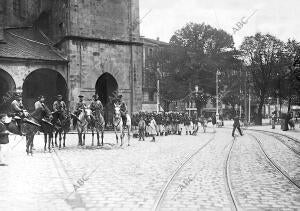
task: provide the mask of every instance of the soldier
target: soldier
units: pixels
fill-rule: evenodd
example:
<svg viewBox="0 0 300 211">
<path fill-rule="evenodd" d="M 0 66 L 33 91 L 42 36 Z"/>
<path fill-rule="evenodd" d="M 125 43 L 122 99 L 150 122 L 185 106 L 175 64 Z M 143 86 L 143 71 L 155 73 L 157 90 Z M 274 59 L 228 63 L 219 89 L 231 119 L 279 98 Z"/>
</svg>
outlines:
<svg viewBox="0 0 300 211">
<path fill-rule="evenodd" d="M 77 118 L 78 117 L 83 109 L 86 108 L 86 105 L 83 100 L 84 96 L 83 95 L 79 95 L 78 98 L 79 98 L 79 102 L 76 103 L 74 114 Z M 77 119 L 75 118 L 73 118 L 73 124 L 74 130 L 77 124 Z"/>
<path fill-rule="evenodd" d="M 35 105 L 35 110 L 41 109 L 42 111 L 46 113 L 46 115 L 50 115 L 49 116 L 45 116 L 45 117 L 50 118 L 51 121 L 52 117 L 50 109 L 46 106 L 44 102 L 45 102 L 45 97 L 42 95 L 40 95 L 37 102 L 35 102 L 34 107 Z M 48 120 L 44 119 L 44 116 L 42 120 L 42 121 L 50 123 Z"/>
<path fill-rule="evenodd" d="M 103 106 L 101 102 L 98 98 L 98 95 L 96 94 L 94 95 L 93 96 L 93 100 L 91 104 L 90 103 L 90 108 L 94 115 L 95 115 L 95 111 L 98 110 L 99 110 L 102 115 L 103 111 Z"/>
<path fill-rule="evenodd" d="M 16 98 L 11 104 L 11 111 L 13 115 L 15 120 L 16 120 L 17 125 L 21 135 L 22 135 L 21 130 L 21 118 L 22 120 L 25 116 L 23 109 L 22 100 L 22 98 L 20 94 L 18 94 L 17 93 Z"/>
<path fill-rule="evenodd" d="M 86 108 L 86 105 L 83 100 L 84 96 L 80 95 L 77 97 L 79 97 L 79 101 L 76 105 L 75 108 L 75 112 L 73 113 L 77 116 L 79 116 L 79 114 L 80 114 L 82 110 Z"/>
<path fill-rule="evenodd" d="M 44 102 L 45 102 L 45 97 L 42 95 L 40 95 L 38 99 L 38 101 L 36 101 L 34 105 L 36 111 L 37 110 L 39 109 L 46 110 Z"/>
<path fill-rule="evenodd" d="M 53 104 L 53 108 L 54 112 L 58 112 L 58 117 L 59 119 L 63 119 L 62 114 L 63 116 L 63 112 L 65 112 L 67 108 L 65 103 L 62 99 L 62 95 L 57 95 L 57 99 Z"/>
<path fill-rule="evenodd" d="M 22 98 L 20 94 L 18 94 L 17 93 L 16 98 L 13 102 L 12 100 L 11 106 L 11 110 L 14 116 L 17 117 L 15 116 L 22 117 L 23 115 L 23 111 Z"/>
<path fill-rule="evenodd" d="M 119 95 L 118 98 L 118 100 L 121 105 L 120 110 L 123 123 L 123 126 L 126 126 L 127 121 L 127 117 L 126 116 L 128 112 L 126 104 L 122 99 L 122 95 Z"/>
<path fill-rule="evenodd" d="M 62 95 L 57 95 L 57 99 L 53 104 L 53 108 L 54 112 L 57 112 L 66 111 L 67 108 L 65 103 L 62 99 Z"/>
</svg>

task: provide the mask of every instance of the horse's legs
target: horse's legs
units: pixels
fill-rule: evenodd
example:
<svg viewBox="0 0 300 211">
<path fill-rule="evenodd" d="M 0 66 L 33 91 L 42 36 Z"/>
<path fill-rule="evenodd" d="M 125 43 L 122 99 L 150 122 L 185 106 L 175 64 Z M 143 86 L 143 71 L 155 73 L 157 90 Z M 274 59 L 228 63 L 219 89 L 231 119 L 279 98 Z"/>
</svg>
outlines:
<svg viewBox="0 0 300 211">
<path fill-rule="evenodd" d="M 104 129 L 102 127 L 101 132 L 101 134 L 102 146 L 104 145 L 103 141 L 104 135 Z"/>
<path fill-rule="evenodd" d="M 65 147 L 66 133 L 65 129 L 63 132 L 64 133 L 63 138 L 63 147 Z"/>
<path fill-rule="evenodd" d="M 100 146 L 99 133 L 99 129 L 97 129 L 97 146 Z"/>
<path fill-rule="evenodd" d="M 130 146 L 130 127 L 128 125 L 128 146 Z"/>
<path fill-rule="evenodd" d="M 121 145 L 119 146 L 123 146 L 123 140 L 125 133 L 124 135 L 124 130 L 122 128 L 120 132 L 121 141 Z"/>
<path fill-rule="evenodd" d="M 44 135 L 44 152 L 46 152 L 47 141 L 47 137 L 45 133 Z"/>
<path fill-rule="evenodd" d="M 26 135 L 26 151 L 28 156 L 29 154 L 29 147 L 30 143 L 29 138 L 30 140 L 29 135 Z"/>
<path fill-rule="evenodd" d="M 78 131 L 79 141 L 78 145 L 81 146 L 82 146 L 82 134 L 83 133 L 79 132 Z"/>
<path fill-rule="evenodd" d="M 61 146 L 62 134 L 63 131 L 59 131 L 59 149 L 61 149 Z"/>
<path fill-rule="evenodd" d="M 56 132 L 55 130 L 55 136 L 54 134 L 55 139 L 55 143 L 57 143 L 57 137 L 59 133 L 58 129 Z"/>
<path fill-rule="evenodd" d="M 115 131 L 116 141 L 117 146 L 118 144 L 118 140 L 117 129 L 115 127 Z"/>
<path fill-rule="evenodd" d="M 32 152 L 33 144 L 34 134 L 31 134 L 29 137 L 29 142 L 28 140 L 29 144 L 29 149 L 28 149 L 30 154 L 33 155 L 33 150 Z"/>
<path fill-rule="evenodd" d="M 48 136 L 48 140 L 49 144 L 48 142 L 48 149 L 50 153 L 51 151 L 51 143 L 50 145 L 51 141 L 53 145 L 53 137 L 51 133 L 49 133 Z"/>
<path fill-rule="evenodd" d="M 85 132 L 83 132 L 83 146 L 85 146 Z"/>
<path fill-rule="evenodd" d="M 92 126 L 91 130 L 92 134 L 92 146 L 94 146 L 94 128 Z"/>
</svg>

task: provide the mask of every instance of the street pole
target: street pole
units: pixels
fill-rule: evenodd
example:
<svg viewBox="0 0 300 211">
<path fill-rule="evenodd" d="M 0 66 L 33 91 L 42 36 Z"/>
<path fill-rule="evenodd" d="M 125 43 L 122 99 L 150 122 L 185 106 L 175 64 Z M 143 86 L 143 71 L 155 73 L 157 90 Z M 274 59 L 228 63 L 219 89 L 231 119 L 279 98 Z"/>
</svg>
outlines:
<svg viewBox="0 0 300 211">
<path fill-rule="evenodd" d="M 160 109 L 160 82 L 158 78 L 157 83 L 157 113 L 159 113 Z"/>
<path fill-rule="evenodd" d="M 218 69 L 217 68 L 216 77 L 216 119 L 219 120 L 219 112 L 218 107 L 219 103 L 218 90 L 218 77 L 219 73 L 220 73 Z"/>
<path fill-rule="evenodd" d="M 249 108 L 247 109 L 249 109 L 248 113 L 249 111 L 248 116 L 248 120 L 249 124 L 251 121 L 251 99 L 250 90 L 250 86 L 249 89 Z"/>
</svg>

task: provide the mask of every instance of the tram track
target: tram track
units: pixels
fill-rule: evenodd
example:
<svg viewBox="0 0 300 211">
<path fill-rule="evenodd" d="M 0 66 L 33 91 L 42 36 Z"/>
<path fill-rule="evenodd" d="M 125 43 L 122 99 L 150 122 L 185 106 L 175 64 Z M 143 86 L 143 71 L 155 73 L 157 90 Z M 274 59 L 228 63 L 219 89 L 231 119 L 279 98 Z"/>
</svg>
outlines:
<svg viewBox="0 0 300 211">
<path fill-rule="evenodd" d="M 266 131 L 260 131 L 254 130 L 259 133 L 265 134 L 274 138 L 279 141 L 292 151 L 298 156 L 300 157 L 300 141 L 296 139 L 289 136 L 283 134 L 277 133 Z M 283 137 L 289 139 L 286 141 L 279 137 Z M 286 143 L 288 142 L 294 142 L 292 143 Z M 293 144 L 294 146 L 294 147 L 292 146 Z M 296 149 L 297 148 L 299 149 Z"/>
<path fill-rule="evenodd" d="M 196 158 L 196 156 L 201 154 L 199 153 L 203 151 L 204 147 L 205 149 L 214 139 L 215 141 L 215 134 L 212 138 L 199 148 L 184 161 L 178 167 L 169 178 L 161 190 L 152 210 L 156 211 L 159 210 L 163 209 L 163 206 L 164 202 L 168 202 L 167 199 L 167 195 L 170 189 L 170 192 L 173 186 L 177 184 L 176 179 L 181 177 L 179 175 L 183 172 L 184 174 L 184 170 L 187 165 L 192 163 Z M 223 163 L 223 176 L 225 184 L 227 187 L 226 191 L 228 195 L 229 204 L 232 210 L 240 211 L 239 206 L 237 201 L 233 193 L 233 189 L 231 185 L 231 180 L 229 170 L 229 166 L 231 153 L 233 149 L 234 141 L 232 140 L 231 142 L 224 147 L 223 152 L 224 150 L 228 151 L 228 152 Z M 198 173 L 194 176 L 194 178 L 190 180 L 193 181 L 197 175 Z M 188 182 L 187 186 L 188 186 L 190 182 L 186 181 Z M 186 178 L 183 182 L 185 183 Z M 228 149 L 229 147 L 229 150 L 225 150 Z"/>
<path fill-rule="evenodd" d="M 233 188 L 231 184 L 230 169 L 229 171 L 230 165 L 230 160 L 233 149 L 234 143 L 235 143 L 235 139 L 234 138 L 230 144 L 230 147 L 225 160 L 224 167 L 224 173 L 227 187 L 228 191 L 228 193 L 230 197 L 234 210 L 239 211 L 240 209 L 238 202 L 233 192 Z"/>
<path fill-rule="evenodd" d="M 275 169 L 284 177 L 294 186 L 299 190 L 300 190 L 300 181 L 297 181 L 286 172 L 278 163 L 274 161 L 271 157 L 266 151 L 264 148 L 262 142 L 261 144 L 261 140 L 254 135 L 252 134 L 247 134 L 250 136 L 257 142 L 260 149 L 262 153 L 270 165 Z"/>
<path fill-rule="evenodd" d="M 166 196 L 167 192 L 171 185 L 171 184 L 175 179 L 179 173 L 180 173 L 184 166 L 191 161 L 193 157 L 194 157 L 208 145 L 214 140 L 215 140 L 215 134 L 213 137 L 209 139 L 206 143 L 199 148 L 192 154 L 183 162 L 182 162 L 169 178 L 160 192 L 159 195 L 158 199 L 156 201 L 152 210 L 155 211 L 161 210 L 160 209 L 163 201 Z"/>
</svg>

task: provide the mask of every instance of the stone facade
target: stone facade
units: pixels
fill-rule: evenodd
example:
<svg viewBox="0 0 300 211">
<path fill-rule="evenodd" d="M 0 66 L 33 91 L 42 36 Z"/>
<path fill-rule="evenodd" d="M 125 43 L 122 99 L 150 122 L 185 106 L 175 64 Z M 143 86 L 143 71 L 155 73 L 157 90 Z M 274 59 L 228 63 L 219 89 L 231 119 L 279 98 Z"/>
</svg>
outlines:
<svg viewBox="0 0 300 211">
<path fill-rule="evenodd" d="M 118 93 L 123 95 L 124 99 L 127 103 L 130 113 L 141 110 L 142 104 L 142 59 L 143 53 L 142 42 L 140 42 L 139 27 L 139 0 L 95 0 L 91 1 L 85 0 L 1 0 L 4 10 L 3 22 L 4 27 L 16 27 L 33 26 L 49 38 L 49 44 L 58 49 L 66 56 L 68 62 L 64 64 L 49 63 L 48 61 L 35 63 L 32 59 L 25 62 L 21 60 L 16 60 L 11 63 L 7 62 L 0 57 L 0 68 L 10 74 L 16 83 L 16 89 L 22 90 L 23 83 L 29 73 L 40 68 L 54 70 L 60 73 L 67 82 L 68 92 L 68 99 L 71 110 L 74 108 L 78 95 L 83 94 L 88 102 L 96 91 L 95 88 L 97 81 L 102 74 L 108 73 L 117 81 L 118 87 Z M 17 12 L 16 7 L 20 9 Z"/>
</svg>

